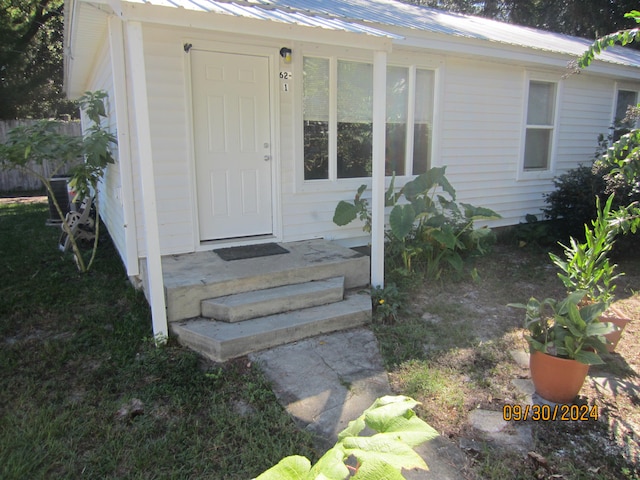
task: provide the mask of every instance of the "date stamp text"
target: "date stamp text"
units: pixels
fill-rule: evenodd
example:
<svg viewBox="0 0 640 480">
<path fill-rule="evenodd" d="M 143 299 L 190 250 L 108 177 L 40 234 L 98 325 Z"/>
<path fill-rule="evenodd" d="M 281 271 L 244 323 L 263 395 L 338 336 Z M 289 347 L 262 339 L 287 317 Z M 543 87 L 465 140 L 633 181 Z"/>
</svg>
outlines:
<svg viewBox="0 0 640 480">
<path fill-rule="evenodd" d="M 505 404 L 503 407 L 503 420 L 516 422 L 529 420 L 536 421 L 597 421 L 599 416 L 598 405 L 574 405 L 558 404 L 554 405 L 538 404 L 529 405 Z"/>
</svg>

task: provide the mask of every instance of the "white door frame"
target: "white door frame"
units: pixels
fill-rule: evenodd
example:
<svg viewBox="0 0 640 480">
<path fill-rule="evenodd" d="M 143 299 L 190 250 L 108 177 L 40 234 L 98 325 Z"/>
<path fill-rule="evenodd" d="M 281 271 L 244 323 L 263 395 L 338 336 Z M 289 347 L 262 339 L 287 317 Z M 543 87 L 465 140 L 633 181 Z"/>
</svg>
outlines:
<svg viewBox="0 0 640 480">
<path fill-rule="evenodd" d="M 271 158 L 272 166 L 271 171 L 272 217 L 273 231 L 271 235 L 264 235 L 234 239 L 224 239 L 212 241 L 200 241 L 200 228 L 198 218 L 198 202 L 196 186 L 196 173 L 195 142 L 193 112 L 193 95 L 191 69 L 191 56 L 185 52 L 185 76 L 187 123 L 189 139 L 189 165 L 191 182 L 191 193 L 194 251 L 204 251 L 222 247 L 271 242 L 282 240 L 282 227 L 280 194 L 281 188 L 280 173 L 281 169 L 280 154 L 280 126 L 279 122 L 280 114 L 279 82 L 277 77 L 279 65 L 277 48 L 247 45 L 230 44 L 184 38 L 183 44 L 192 44 L 191 49 L 229 54 L 241 54 L 266 57 L 268 61 L 270 79 L 269 84 L 269 94 L 270 112 L 269 116 L 270 128 Z"/>
</svg>

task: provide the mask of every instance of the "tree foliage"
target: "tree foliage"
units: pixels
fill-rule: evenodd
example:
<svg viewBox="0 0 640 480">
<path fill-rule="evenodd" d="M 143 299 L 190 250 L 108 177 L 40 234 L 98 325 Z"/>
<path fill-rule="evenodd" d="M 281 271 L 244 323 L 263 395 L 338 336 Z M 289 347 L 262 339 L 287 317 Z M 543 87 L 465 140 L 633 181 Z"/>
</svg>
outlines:
<svg viewBox="0 0 640 480">
<path fill-rule="evenodd" d="M 64 0 L 0 0 L 0 119 L 31 118 L 47 118 L 65 114 L 77 116 L 77 109 L 72 103 L 65 100 L 62 91 L 63 63 L 63 14 Z"/>
<path fill-rule="evenodd" d="M 482 16 L 515 24 L 591 39 L 602 36 L 608 32 L 629 28 L 632 24 L 623 14 L 637 7 L 637 0 L 561 0 L 487 0 L 483 1 L 465 0 L 409 0 L 407 2 L 455 12 Z"/>
<path fill-rule="evenodd" d="M 91 123 L 82 138 L 72 135 L 66 135 L 58 133 L 52 121 L 42 120 L 31 125 L 23 125 L 9 131 L 7 141 L 0 145 L 0 168 L 21 170 L 40 179 L 48 192 L 62 222 L 62 228 L 69 237 L 78 269 L 84 273 L 90 269 L 95 257 L 99 236 L 99 220 L 96 224 L 94 244 L 90 260 L 86 263 L 76 241 L 69 221 L 58 204 L 50 179 L 73 159 L 83 158 L 84 162 L 74 166 L 70 172 L 70 184 L 77 193 L 74 201 L 79 202 L 86 197 L 94 196 L 96 215 L 98 215 L 98 188 L 107 166 L 115 162 L 112 152 L 116 145 L 116 137 L 103 126 L 102 119 L 107 116 L 104 104 L 107 100 L 107 93 L 103 91 L 86 92 L 77 102 Z M 50 177 L 44 176 L 39 168 L 33 168 L 46 162 L 51 166 Z"/>
</svg>

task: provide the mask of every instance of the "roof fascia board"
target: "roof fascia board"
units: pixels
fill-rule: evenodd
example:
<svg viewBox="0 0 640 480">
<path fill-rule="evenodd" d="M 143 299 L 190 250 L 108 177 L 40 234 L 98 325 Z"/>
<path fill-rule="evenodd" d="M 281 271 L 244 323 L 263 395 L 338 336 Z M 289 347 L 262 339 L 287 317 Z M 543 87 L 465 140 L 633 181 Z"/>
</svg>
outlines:
<svg viewBox="0 0 640 480">
<path fill-rule="evenodd" d="M 570 61 L 575 60 L 577 56 L 541 50 L 535 50 L 524 47 L 494 42 L 480 42 L 474 39 L 467 39 L 459 37 L 451 37 L 439 34 L 433 34 L 430 38 L 418 37 L 406 37 L 402 40 L 395 40 L 394 44 L 398 46 L 425 49 L 447 54 L 452 53 L 472 58 L 488 58 L 504 63 L 531 64 L 548 68 L 565 69 L 567 74 L 571 72 L 568 66 Z M 637 80 L 640 75 L 639 69 L 631 66 L 596 60 L 585 72 L 598 75 L 613 76 Z"/>
<path fill-rule="evenodd" d="M 250 32 L 250 34 L 271 38 L 314 42 L 338 46 L 354 47 L 364 49 L 390 52 L 392 48 L 392 39 L 388 37 L 381 37 L 359 33 L 336 30 L 248 18 L 204 12 L 192 11 L 181 8 L 170 8 L 162 6 L 129 3 L 118 0 L 108 0 L 109 6 L 113 9 L 114 13 L 124 20 L 187 28 L 195 28 L 227 33 Z"/>
</svg>

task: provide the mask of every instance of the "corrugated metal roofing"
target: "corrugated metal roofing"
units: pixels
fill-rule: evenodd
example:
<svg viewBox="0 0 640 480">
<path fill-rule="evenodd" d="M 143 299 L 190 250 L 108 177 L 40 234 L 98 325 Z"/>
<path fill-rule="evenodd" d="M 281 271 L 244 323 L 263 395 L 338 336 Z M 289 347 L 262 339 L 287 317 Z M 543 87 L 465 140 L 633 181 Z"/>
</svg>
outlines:
<svg viewBox="0 0 640 480">
<path fill-rule="evenodd" d="M 399 29 L 409 29 L 499 43 L 574 56 L 581 54 L 591 42 L 585 39 L 505 23 L 484 18 L 450 13 L 430 8 L 407 4 L 396 0 L 126 0 L 132 2 L 171 6 L 237 16 L 339 30 L 400 39 Z M 615 47 L 604 52 L 598 58 L 606 62 L 640 67 L 640 52 L 630 49 Z M 387 31 L 391 27 L 395 33 Z"/>
<path fill-rule="evenodd" d="M 401 38 L 401 36 L 366 25 L 354 22 L 335 16 L 327 16 L 318 12 L 314 13 L 295 10 L 285 6 L 281 7 L 267 3 L 214 1 L 216 0 L 125 0 L 131 3 L 139 3 L 162 6 L 167 6 L 205 12 L 210 12 L 218 14 L 225 14 L 240 17 L 273 21 L 292 24 L 358 33 L 362 33 L 378 37 Z"/>
</svg>

